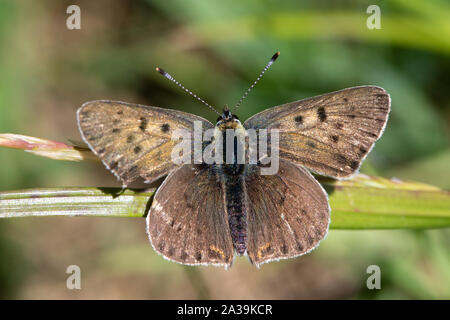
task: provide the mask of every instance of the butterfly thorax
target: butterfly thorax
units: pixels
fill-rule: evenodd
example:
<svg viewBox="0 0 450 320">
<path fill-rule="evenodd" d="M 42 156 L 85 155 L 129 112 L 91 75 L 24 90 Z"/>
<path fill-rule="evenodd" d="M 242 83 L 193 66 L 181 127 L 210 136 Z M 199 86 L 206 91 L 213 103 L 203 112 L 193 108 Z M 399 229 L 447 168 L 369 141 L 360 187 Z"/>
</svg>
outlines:
<svg viewBox="0 0 450 320">
<path fill-rule="evenodd" d="M 245 159 L 246 137 L 246 130 L 239 120 L 237 116 L 233 115 L 228 109 L 226 105 L 225 107 L 222 116 L 218 118 L 215 128 L 215 134 L 214 134 L 216 143 L 222 151 L 222 156 L 223 160 L 221 166 L 226 174 L 235 175 L 241 174 L 244 167 Z"/>
</svg>

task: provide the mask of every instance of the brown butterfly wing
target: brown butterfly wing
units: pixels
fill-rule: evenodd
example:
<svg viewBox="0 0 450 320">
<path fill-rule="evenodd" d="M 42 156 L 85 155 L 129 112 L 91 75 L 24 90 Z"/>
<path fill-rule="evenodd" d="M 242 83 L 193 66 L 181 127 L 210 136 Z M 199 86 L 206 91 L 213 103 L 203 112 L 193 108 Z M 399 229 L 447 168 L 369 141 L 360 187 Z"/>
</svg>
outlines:
<svg viewBox="0 0 450 320">
<path fill-rule="evenodd" d="M 214 127 L 211 123 L 200 117 L 179 111 L 114 101 L 93 101 L 84 104 L 77 112 L 78 123 L 81 134 L 84 140 L 95 154 L 99 157 L 109 170 L 113 172 L 122 181 L 125 186 L 139 177 L 144 178 L 147 182 L 151 182 L 162 176 L 166 175 L 171 170 L 178 166 L 171 161 L 171 152 L 177 141 L 173 141 L 171 137 L 173 130 L 184 129 L 193 133 L 194 121 L 201 121 L 204 130 Z"/>
<path fill-rule="evenodd" d="M 372 86 L 364 86 L 351 88 L 282 105 L 268 109 L 253 116 L 244 123 L 244 128 L 265 129 L 279 129 L 279 152 L 280 157 L 306 167 L 321 174 L 341 178 L 349 177 L 358 170 L 362 161 L 369 152 L 377 139 L 381 136 L 387 121 L 390 108 L 390 96 L 383 88 Z"/>
<path fill-rule="evenodd" d="M 259 168 L 255 166 L 246 176 L 245 181 L 247 216 L 247 253 L 252 263 L 258 265 L 274 260 L 290 258 L 305 254 L 315 248 L 326 235 L 329 227 L 330 219 L 330 210 L 326 193 L 321 186 L 308 171 L 285 160 L 281 160 L 278 175 L 260 175 Z"/>
<path fill-rule="evenodd" d="M 168 259 L 180 263 L 192 265 L 211 264 L 229 267 L 233 259 L 234 251 L 224 204 L 224 196 L 222 183 L 210 166 L 202 165 L 184 165 L 169 174 L 154 196 L 153 202 L 147 218 L 147 231 L 154 249 Z"/>
</svg>

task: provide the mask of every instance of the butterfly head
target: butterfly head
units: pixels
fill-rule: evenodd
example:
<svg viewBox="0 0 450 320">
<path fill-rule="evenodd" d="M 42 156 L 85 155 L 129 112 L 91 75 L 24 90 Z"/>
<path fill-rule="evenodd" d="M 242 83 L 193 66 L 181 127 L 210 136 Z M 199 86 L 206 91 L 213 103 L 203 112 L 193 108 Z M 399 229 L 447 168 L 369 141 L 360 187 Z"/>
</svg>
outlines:
<svg viewBox="0 0 450 320">
<path fill-rule="evenodd" d="M 228 121 L 232 120 L 233 116 L 230 111 L 228 105 L 225 105 L 223 109 L 222 117 L 221 115 L 222 120 L 227 121 Z"/>
<path fill-rule="evenodd" d="M 228 105 L 224 105 L 223 111 L 222 115 L 218 117 L 217 121 L 216 126 L 222 129 L 235 129 L 242 124 L 240 122 L 236 115 L 232 114 L 228 107 Z"/>
</svg>

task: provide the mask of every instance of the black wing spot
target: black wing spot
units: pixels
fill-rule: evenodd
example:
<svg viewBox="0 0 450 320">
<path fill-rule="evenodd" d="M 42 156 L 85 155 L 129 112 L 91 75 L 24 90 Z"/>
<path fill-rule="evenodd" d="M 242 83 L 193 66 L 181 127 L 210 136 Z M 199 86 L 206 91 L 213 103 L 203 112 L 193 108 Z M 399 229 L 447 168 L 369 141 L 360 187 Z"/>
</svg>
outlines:
<svg viewBox="0 0 450 320">
<path fill-rule="evenodd" d="M 339 136 L 335 135 L 331 136 L 332 141 L 335 143 L 337 143 L 339 140 Z"/>
<path fill-rule="evenodd" d="M 120 110 L 116 113 L 119 115 L 123 115 L 123 111 L 121 110 Z"/>
<path fill-rule="evenodd" d="M 356 170 L 358 167 L 359 166 L 359 162 L 357 161 L 352 161 L 349 166 L 353 169 Z"/>
<path fill-rule="evenodd" d="M 141 117 L 140 120 L 140 124 L 139 128 L 143 131 L 145 131 L 147 127 L 148 123 L 147 119 L 143 117 Z"/>
<path fill-rule="evenodd" d="M 162 125 L 161 126 L 161 131 L 164 132 L 168 132 L 170 129 L 170 125 L 166 123 Z"/>
<path fill-rule="evenodd" d="M 121 130 L 117 128 L 113 128 L 112 132 L 115 133 L 119 133 Z"/>
<path fill-rule="evenodd" d="M 323 122 L 327 119 L 327 114 L 326 116 L 325 108 L 323 107 L 319 107 L 317 111 L 317 115 L 318 115 L 320 121 Z"/>
<path fill-rule="evenodd" d="M 335 126 L 338 130 L 342 130 L 344 126 L 342 123 L 336 123 Z"/>
<path fill-rule="evenodd" d="M 136 146 L 133 150 L 135 154 L 137 154 L 141 152 L 142 148 L 140 146 Z"/>
<path fill-rule="evenodd" d="M 361 155 L 363 155 L 367 153 L 367 149 L 363 147 L 360 147 L 359 150 Z"/>
<path fill-rule="evenodd" d="M 201 261 L 202 257 L 202 256 L 201 252 L 196 252 L 195 257 L 196 261 Z"/>
<path fill-rule="evenodd" d="M 348 102 L 348 98 L 345 98 L 344 96 L 343 100 L 344 102 Z"/>
<path fill-rule="evenodd" d="M 118 167 L 118 163 L 119 162 L 115 161 L 111 163 L 110 166 L 110 170 L 114 170 Z"/>
<path fill-rule="evenodd" d="M 129 135 L 127 138 L 127 143 L 132 143 L 134 140 L 134 135 Z"/>
<path fill-rule="evenodd" d="M 165 242 L 162 240 L 163 241 L 159 242 L 158 247 L 159 251 L 163 252 L 165 247 Z"/>
<path fill-rule="evenodd" d="M 98 150 L 98 154 L 100 154 L 100 155 L 104 153 L 106 151 L 105 148 L 100 149 Z"/>
<path fill-rule="evenodd" d="M 299 124 L 303 124 L 303 117 L 301 115 L 294 118 L 295 123 L 296 122 Z"/>
<path fill-rule="evenodd" d="M 354 119 L 356 118 L 356 115 L 351 114 L 353 115 L 348 115 L 349 118 Z"/>
</svg>

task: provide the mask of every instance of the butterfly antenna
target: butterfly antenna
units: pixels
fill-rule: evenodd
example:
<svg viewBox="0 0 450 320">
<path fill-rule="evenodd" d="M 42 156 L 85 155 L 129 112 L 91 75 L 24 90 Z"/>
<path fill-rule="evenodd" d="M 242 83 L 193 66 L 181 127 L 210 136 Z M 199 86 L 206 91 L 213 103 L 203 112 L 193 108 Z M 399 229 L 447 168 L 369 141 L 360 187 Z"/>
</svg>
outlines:
<svg viewBox="0 0 450 320">
<path fill-rule="evenodd" d="M 216 110 L 216 109 L 201 98 L 195 94 L 191 91 L 186 88 L 180 83 L 176 80 L 168 73 L 166 72 L 162 69 L 158 67 L 155 69 L 163 76 L 173 82 L 182 89 L 190 95 L 197 99 L 197 100 L 201 102 L 213 111 L 220 116 L 222 115 Z"/>
<path fill-rule="evenodd" d="M 270 67 L 273 64 L 280 54 L 280 52 L 276 52 L 271 58 L 270 60 L 259 75 L 252 85 L 247 89 L 242 97 L 239 101 L 235 106 L 234 109 L 238 108 L 242 103 L 249 93 L 255 86 L 257 84 L 264 74 Z"/>
</svg>

